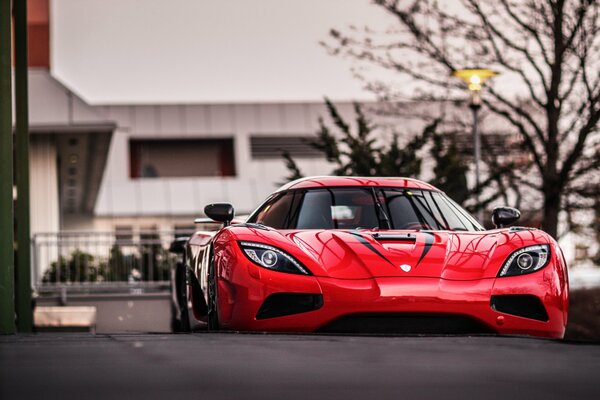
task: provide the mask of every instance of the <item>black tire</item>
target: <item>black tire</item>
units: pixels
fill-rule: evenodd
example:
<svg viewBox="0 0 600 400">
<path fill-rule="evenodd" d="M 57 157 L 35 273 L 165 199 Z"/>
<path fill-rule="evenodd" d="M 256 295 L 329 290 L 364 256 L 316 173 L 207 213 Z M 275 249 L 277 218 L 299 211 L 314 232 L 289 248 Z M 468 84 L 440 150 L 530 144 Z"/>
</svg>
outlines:
<svg viewBox="0 0 600 400">
<path fill-rule="evenodd" d="M 177 304 L 174 305 L 177 309 L 179 315 L 174 317 L 172 325 L 174 332 L 190 332 L 191 330 L 189 318 L 188 301 L 187 299 L 188 295 L 188 286 L 187 267 L 182 263 L 177 263 L 175 274 L 175 285 Z"/>
<path fill-rule="evenodd" d="M 209 265 L 208 282 L 208 298 L 207 327 L 208 331 L 215 331 L 219 329 L 218 307 L 217 296 L 217 284 L 215 270 L 215 266 L 212 260 Z"/>
</svg>

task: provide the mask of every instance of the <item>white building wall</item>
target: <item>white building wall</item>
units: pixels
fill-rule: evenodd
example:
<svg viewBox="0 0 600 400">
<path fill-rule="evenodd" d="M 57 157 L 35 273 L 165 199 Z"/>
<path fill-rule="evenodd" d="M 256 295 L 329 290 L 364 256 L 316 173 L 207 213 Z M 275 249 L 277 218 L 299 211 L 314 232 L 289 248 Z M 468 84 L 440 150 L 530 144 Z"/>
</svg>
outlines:
<svg viewBox="0 0 600 400">
<path fill-rule="evenodd" d="M 106 226 L 106 218 L 115 217 L 115 225 L 125 218 L 138 217 L 147 222 L 147 217 L 154 216 L 158 219 L 167 216 L 201 216 L 204 205 L 212 202 L 225 201 L 233 203 L 238 213 L 247 213 L 251 211 L 282 183 L 288 173 L 282 159 L 255 160 L 251 157 L 250 136 L 314 136 L 318 128 L 318 117 L 327 115 L 323 104 L 299 103 L 295 104 L 239 104 L 152 106 L 111 106 L 101 107 L 105 118 L 116 122 L 118 128 L 114 133 L 105 172 L 96 207 L 96 215 Z M 133 179 L 129 177 L 129 141 L 134 138 L 234 138 L 236 177 L 169 178 Z M 316 175 L 328 173 L 333 169 L 324 159 L 297 159 L 298 163 L 305 175 Z M 346 103 L 338 107 L 351 121 L 354 115 L 351 104 Z"/>
</svg>

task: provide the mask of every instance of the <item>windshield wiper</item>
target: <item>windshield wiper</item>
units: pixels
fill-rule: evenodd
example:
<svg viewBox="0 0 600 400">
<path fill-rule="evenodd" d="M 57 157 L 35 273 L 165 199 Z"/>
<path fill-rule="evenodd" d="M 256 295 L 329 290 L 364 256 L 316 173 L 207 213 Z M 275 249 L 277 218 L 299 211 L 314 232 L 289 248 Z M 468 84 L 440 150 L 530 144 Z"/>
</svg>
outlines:
<svg viewBox="0 0 600 400">
<path fill-rule="evenodd" d="M 381 230 L 382 229 L 391 229 L 391 223 L 389 218 L 378 198 L 375 191 L 374 187 L 371 187 L 373 196 L 375 203 L 378 216 L 378 222 Z"/>
</svg>

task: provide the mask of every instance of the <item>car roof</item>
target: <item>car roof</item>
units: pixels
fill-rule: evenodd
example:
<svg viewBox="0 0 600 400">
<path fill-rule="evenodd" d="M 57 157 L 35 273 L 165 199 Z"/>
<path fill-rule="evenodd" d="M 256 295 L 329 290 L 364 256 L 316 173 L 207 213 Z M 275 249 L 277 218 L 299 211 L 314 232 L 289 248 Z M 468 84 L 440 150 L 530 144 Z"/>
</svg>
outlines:
<svg viewBox="0 0 600 400">
<path fill-rule="evenodd" d="M 436 191 L 440 190 L 429 184 L 415 179 L 402 177 L 350 177 L 328 176 L 315 176 L 298 179 L 287 184 L 278 189 L 277 192 L 286 190 L 295 189 L 317 188 L 324 187 L 359 187 L 370 186 L 393 187 L 431 190 Z"/>
</svg>

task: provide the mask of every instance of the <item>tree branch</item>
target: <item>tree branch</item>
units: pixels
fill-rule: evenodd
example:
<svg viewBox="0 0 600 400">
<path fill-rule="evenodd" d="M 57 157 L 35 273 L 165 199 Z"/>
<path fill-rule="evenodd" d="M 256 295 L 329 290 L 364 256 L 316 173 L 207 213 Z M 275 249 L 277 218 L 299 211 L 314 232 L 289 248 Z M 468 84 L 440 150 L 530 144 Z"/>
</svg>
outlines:
<svg viewBox="0 0 600 400">
<path fill-rule="evenodd" d="M 522 123 L 516 120 L 508 111 L 498 108 L 494 103 L 484 100 L 484 102 L 490 110 L 502 116 L 508 120 L 512 125 L 516 127 L 522 136 L 525 144 L 530 151 L 533 155 L 535 163 L 541 174 L 544 171 L 545 167 L 540 155 L 539 154 L 531 137 Z"/>
</svg>

